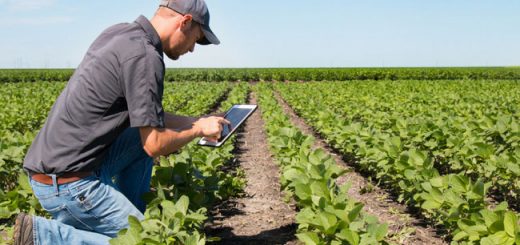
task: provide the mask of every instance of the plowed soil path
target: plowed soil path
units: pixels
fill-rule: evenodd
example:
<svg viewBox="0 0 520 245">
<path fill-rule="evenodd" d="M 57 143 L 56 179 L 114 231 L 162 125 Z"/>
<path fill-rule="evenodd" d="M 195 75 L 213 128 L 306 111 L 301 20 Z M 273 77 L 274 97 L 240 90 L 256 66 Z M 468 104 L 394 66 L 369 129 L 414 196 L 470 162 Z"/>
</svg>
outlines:
<svg viewBox="0 0 520 245">
<path fill-rule="evenodd" d="M 207 226 L 206 231 L 209 236 L 217 236 L 223 238 L 218 244 L 297 244 L 294 234 L 297 227 L 294 222 L 295 211 L 293 206 L 286 203 L 280 190 L 279 169 L 268 148 L 267 137 L 264 130 L 264 123 L 261 117 L 261 107 L 255 112 L 247 121 L 244 130 L 237 138 L 238 142 L 238 151 L 237 158 L 241 167 L 245 172 L 247 183 L 244 197 L 231 199 L 217 206 L 212 212 L 213 222 Z M 253 92 L 249 100 L 249 104 L 256 104 L 256 99 Z"/>
</svg>

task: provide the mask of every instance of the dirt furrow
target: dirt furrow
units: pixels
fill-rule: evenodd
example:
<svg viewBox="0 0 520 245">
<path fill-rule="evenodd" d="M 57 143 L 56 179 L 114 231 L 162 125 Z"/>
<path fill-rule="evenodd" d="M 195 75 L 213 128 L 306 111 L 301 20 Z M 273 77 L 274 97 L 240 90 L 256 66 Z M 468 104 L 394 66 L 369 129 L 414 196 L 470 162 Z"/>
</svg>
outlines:
<svg viewBox="0 0 520 245">
<path fill-rule="evenodd" d="M 275 96 L 282 106 L 285 112 L 290 118 L 292 123 L 296 126 L 303 132 L 307 134 L 312 135 L 316 138 L 314 148 L 321 148 L 331 155 L 339 165 L 350 170 L 352 170 L 339 178 L 336 183 L 340 184 L 348 181 L 352 184 L 348 194 L 353 198 L 364 204 L 364 211 L 379 218 L 380 222 L 385 222 L 389 224 L 389 232 L 391 237 L 391 241 L 400 244 L 427 244 L 431 245 L 442 244 L 449 244 L 436 234 L 433 228 L 425 226 L 424 222 L 411 216 L 407 211 L 406 207 L 390 199 L 389 194 L 371 183 L 358 173 L 354 171 L 352 167 L 344 161 L 340 155 L 336 154 L 314 130 L 305 123 L 283 99 L 277 92 Z"/>
<path fill-rule="evenodd" d="M 238 143 L 238 151 L 237 158 L 241 167 L 245 172 L 247 183 L 244 197 L 230 199 L 219 205 L 212 211 L 213 222 L 207 226 L 206 231 L 209 236 L 216 236 L 222 239 L 219 243 L 224 244 L 293 244 L 297 243 L 294 235 L 296 227 L 294 220 L 295 212 L 293 207 L 285 202 L 283 195 L 280 190 L 279 173 L 279 168 L 272 157 L 268 147 L 267 138 L 264 129 L 264 123 L 261 117 L 261 107 L 247 120 L 243 132 L 237 137 Z M 256 97 L 252 92 L 248 103 L 256 105 Z"/>
</svg>

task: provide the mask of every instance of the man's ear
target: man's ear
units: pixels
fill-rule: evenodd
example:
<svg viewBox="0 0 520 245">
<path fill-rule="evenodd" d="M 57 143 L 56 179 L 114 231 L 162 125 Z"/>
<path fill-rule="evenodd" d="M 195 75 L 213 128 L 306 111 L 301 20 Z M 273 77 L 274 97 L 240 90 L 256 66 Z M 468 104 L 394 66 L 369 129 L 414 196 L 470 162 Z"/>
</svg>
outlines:
<svg viewBox="0 0 520 245">
<path fill-rule="evenodd" d="M 191 14 L 187 14 L 183 16 L 182 20 L 181 25 L 183 28 L 186 27 L 190 27 L 191 25 L 192 20 L 192 16 Z"/>
</svg>

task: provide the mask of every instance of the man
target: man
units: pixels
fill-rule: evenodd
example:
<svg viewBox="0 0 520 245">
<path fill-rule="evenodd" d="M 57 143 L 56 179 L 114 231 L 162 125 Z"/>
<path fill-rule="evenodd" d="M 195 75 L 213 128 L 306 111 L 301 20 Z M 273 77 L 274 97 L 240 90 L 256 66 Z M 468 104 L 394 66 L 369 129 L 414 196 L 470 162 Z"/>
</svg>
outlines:
<svg viewBox="0 0 520 245">
<path fill-rule="evenodd" d="M 197 137 L 205 136 L 215 140 L 219 137 L 223 124 L 230 124 L 224 118 L 212 116 L 193 118 L 164 113 L 162 105 L 164 68 L 163 52 L 174 61 L 187 52 L 193 52 L 195 43 L 204 44 L 220 44 L 218 40 L 209 27 L 209 13 L 203 0 L 162 0 L 158 10 L 150 21 L 141 15 L 135 22 L 115 25 L 104 31 L 89 48 L 83 60 L 54 104 L 44 125 L 31 146 L 24 161 L 24 168 L 30 176 L 31 185 L 43 208 L 53 216 L 53 220 L 21 214 L 17 218 L 15 225 L 14 244 L 107 244 L 109 239 L 116 236 L 119 230 L 128 227 L 128 216 L 133 215 L 143 220 L 145 205 L 140 196 L 149 191 L 153 157 L 171 154 Z"/>
</svg>

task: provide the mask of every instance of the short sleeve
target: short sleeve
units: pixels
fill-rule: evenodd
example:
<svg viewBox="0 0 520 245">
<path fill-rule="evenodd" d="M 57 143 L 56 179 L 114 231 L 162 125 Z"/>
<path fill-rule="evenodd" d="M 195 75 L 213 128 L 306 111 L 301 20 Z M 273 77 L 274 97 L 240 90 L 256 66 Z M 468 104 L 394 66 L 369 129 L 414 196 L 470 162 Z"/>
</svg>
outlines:
<svg viewBox="0 0 520 245">
<path fill-rule="evenodd" d="M 161 57 L 157 54 L 146 53 L 135 57 L 128 60 L 122 64 L 123 81 L 122 82 L 125 96 L 128 107 L 130 122 L 130 127 L 153 127 L 164 128 L 164 112 L 162 104 L 164 71 L 165 71 L 164 63 Z"/>
</svg>

